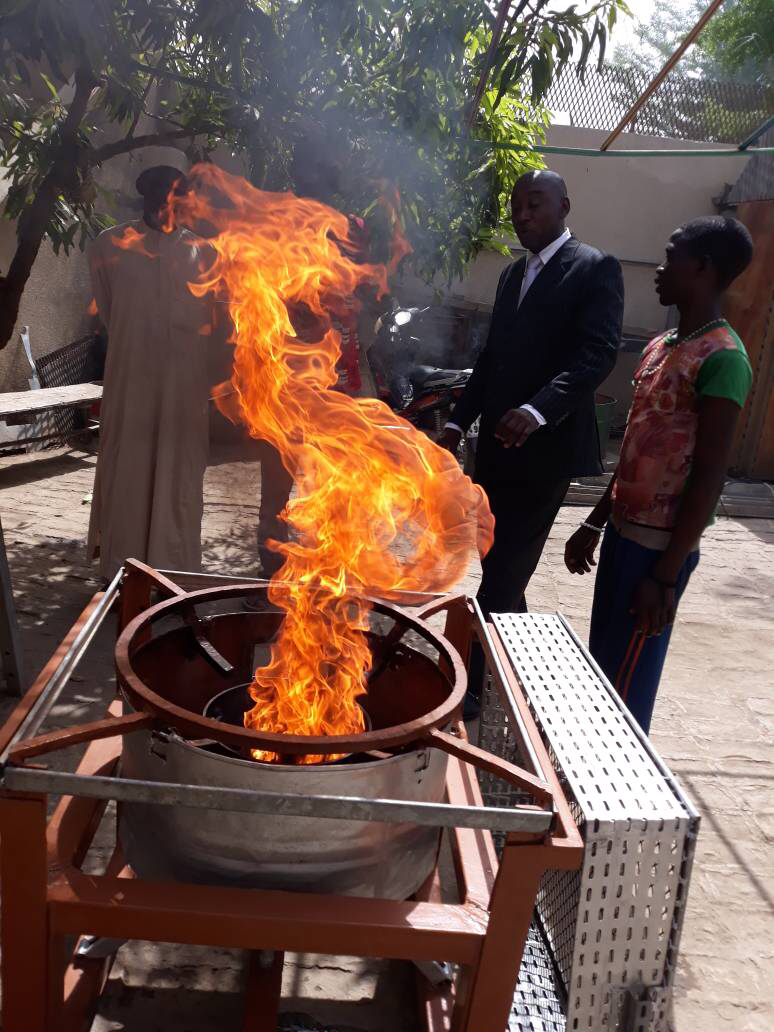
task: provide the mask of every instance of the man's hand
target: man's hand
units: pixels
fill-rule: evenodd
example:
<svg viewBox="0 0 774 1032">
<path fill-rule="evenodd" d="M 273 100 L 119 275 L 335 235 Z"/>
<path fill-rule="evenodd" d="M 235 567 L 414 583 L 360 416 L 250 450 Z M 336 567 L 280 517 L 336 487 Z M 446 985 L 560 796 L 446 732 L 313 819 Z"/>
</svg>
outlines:
<svg viewBox="0 0 774 1032">
<path fill-rule="evenodd" d="M 584 574 L 589 573 L 596 564 L 594 556 L 599 540 L 599 534 L 585 527 L 579 527 L 567 541 L 564 555 L 565 563 L 570 573 Z"/>
<path fill-rule="evenodd" d="M 647 576 L 637 587 L 634 592 L 630 611 L 637 619 L 637 628 L 644 636 L 658 636 L 669 626 L 674 622 L 676 611 L 676 597 L 674 589 L 664 587 Z"/>
<path fill-rule="evenodd" d="M 441 447 L 449 451 L 456 456 L 462 437 L 461 431 L 448 427 L 443 430 L 436 443 Z"/>
<path fill-rule="evenodd" d="M 533 415 L 521 408 L 510 409 L 502 418 L 495 431 L 495 435 L 506 448 L 522 446 L 530 436 L 540 425 Z"/>
</svg>

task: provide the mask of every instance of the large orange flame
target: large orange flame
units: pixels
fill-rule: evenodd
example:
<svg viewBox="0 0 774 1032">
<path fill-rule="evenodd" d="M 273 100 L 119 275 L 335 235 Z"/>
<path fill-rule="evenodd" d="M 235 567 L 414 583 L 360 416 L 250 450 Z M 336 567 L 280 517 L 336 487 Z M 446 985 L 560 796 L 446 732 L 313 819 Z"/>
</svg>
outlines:
<svg viewBox="0 0 774 1032">
<path fill-rule="evenodd" d="M 257 670 L 251 693 L 256 705 L 245 717 L 246 726 L 266 731 L 307 735 L 346 734 L 364 730 L 363 714 L 356 700 L 364 693 L 371 657 L 366 635 L 368 612 L 366 592 L 397 601 L 403 591 L 443 592 L 450 589 L 464 574 L 474 547 L 483 554 L 492 542 L 493 521 L 483 492 L 464 475 L 453 457 L 375 398 L 353 398 L 332 390 L 340 342 L 330 317 L 360 285 L 371 284 L 382 294 L 387 289 L 387 271 L 383 266 L 355 264 L 335 243 L 347 239 L 348 219 L 316 201 L 261 191 L 209 164 L 193 169 L 191 192 L 174 202 L 185 221 L 204 219 L 213 227 L 214 264 L 201 283 L 190 285 L 195 294 L 212 289 L 229 300 L 234 326 L 235 359 L 231 384 L 239 415 L 252 436 L 272 443 L 295 478 L 297 494 L 284 514 L 292 530 L 290 544 L 272 543 L 285 557 L 285 564 L 270 586 L 269 598 L 286 613 L 268 665 Z M 298 336 L 290 316 L 300 305 L 313 314 L 316 328 L 311 341 Z M 257 758 L 276 761 L 274 754 L 256 753 Z M 299 762 L 317 762 L 323 757 L 307 756 Z"/>
</svg>

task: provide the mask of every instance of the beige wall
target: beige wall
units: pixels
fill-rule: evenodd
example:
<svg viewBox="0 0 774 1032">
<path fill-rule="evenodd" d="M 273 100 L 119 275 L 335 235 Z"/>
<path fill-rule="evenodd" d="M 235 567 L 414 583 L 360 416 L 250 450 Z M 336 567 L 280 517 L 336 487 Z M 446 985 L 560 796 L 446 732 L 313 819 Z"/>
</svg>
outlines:
<svg viewBox="0 0 774 1032">
<path fill-rule="evenodd" d="M 713 199 L 721 194 L 725 184 L 737 180 L 747 159 L 738 157 L 652 158 L 609 158 L 569 155 L 546 155 L 546 164 L 565 177 L 573 207 L 568 223 L 577 237 L 618 257 L 623 262 L 626 291 L 625 325 L 629 331 L 656 332 L 665 327 L 666 316 L 653 290 L 654 269 L 661 260 L 668 237 L 679 224 L 697 216 L 717 212 Z M 453 285 L 449 293 L 452 298 L 490 307 L 498 277 L 508 260 L 493 252 L 482 253 L 469 269 L 462 283 Z M 557 125 L 548 131 L 546 144 L 598 150 L 607 133 Z M 624 133 L 614 147 L 621 149 L 711 149 L 717 145 L 684 142 Z"/>
<path fill-rule="evenodd" d="M 545 161 L 566 178 L 573 203 L 570 224 L 578 237 L 617 256 L 624 264 L 627 295 L 626 324 L 633 329 L 658 330 L 664 326 L 664 314 L 653 291 L 653 270 L 662 258 L 669 235 L 680 224 L 697 216 L 717 213 L 714 199 L 722 193 L 724 185 L 737 180 L 747 159 L 735 157 L 602 158 L 559 155 L 548 155 Z M 547 134 L 547 144 L 552 145 L 598 149 L 607 133 L 568 127 L 553 127 Z M 613 146 L 619 149 L 713 149 L 718 145 L 692 143 L 624 133 Z"/>
<path fill-rule="evenodd" d="M 34 357 L 42 356 L 74 340 L 90 331 L 94 323 L 86 311 L 92 296 L 85 255 L 76 247 L 67 257 L 62 251 L 57 257 L 48 242 L 44 242 L 21 300 L 20 313 L 14 337 L 0 354 L 0 391 L 26 389 L 30 371 L 18 333 L 24 325 L 29 326 L 31 347 Z M 155 164 L 171 164 L 183 168 L 187 167 L 185 156 L 179 150 L 168 148 L 146 148 L 133 154 L 115 159 L 104 166 L 99 176 L 100 185 L 111 194 L 111 216 L 120 222 L 138 217 L 140 205 L 134 186 L 135 179 L 143 169 Z M 0 272 L 6 271 L 15 249 L 15 224 L 0 217 Z M 138 131 L 146 131 L 141 124 Z"/>
<path fill-rule="evenodd" d="M 47 353 L 87 332 L 89 320 L 86 311 L 90 298 L 87 273 L 83 256 L 77 250 L 68 258 L 55 256 L 49 244 L 44 241 L 22 298 L 17 330 L 27 324 L 30 328 L 30 339 L 33 356 L 38 357 Z M 18 333 L 14 332 L 13 338 L 0 354 L 0 391 L 25 389 L 31 372 Z M 6 270 L 15 248 L 15 224 L 0 218 L 0 269 Z"/>
<path fill-rule="evenodd" d="M 574 155 L 546 155 L 546 164 L 565 177 L 573 208 L 567 224 L 579 238 L 618 257 L 623 264 L 626 298 L 624 324 L 626 333 L 651 336 L 667 327 L 671 315 L 660 305 L 654 290 L 654 275 L 671 232 L 682 223 L 697 216 L 717 213 L 714 199 L 721 194 L 726 183 L 734 183 L 744 168 L 746 157 L 676 157 L 608 158 Z M 463 280 L 446 292 L 449 300 L 490 310 L 498 278 L 509 259 L 493 252 L 484 252 L 471 264 Z M 617 400 L 615 422 L 622 423 L 631 402 L 631 379 L 640 356 L 636 350 L 621 350 L 616 368 L 600 389 Z M 548 145 L 598 150 L 607 133 L 564 126 L 554 126 L 547 132 Z M 694 143 L 624 133 L 614 147 L 621 149 L 712 149 L 717 145 Z M 524 253 L 514 245 L 514 257 Z"/>
</svg>

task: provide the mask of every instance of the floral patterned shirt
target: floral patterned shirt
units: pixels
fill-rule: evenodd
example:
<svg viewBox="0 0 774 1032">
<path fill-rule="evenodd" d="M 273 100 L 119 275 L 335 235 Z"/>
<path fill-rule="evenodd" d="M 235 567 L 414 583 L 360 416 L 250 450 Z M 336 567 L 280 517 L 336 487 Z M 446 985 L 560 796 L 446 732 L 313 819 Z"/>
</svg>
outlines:
<svg viewBox="0 0 774 1032">
<path fill-rule="evenodd" d="M 699 399 L 704 396 L 729 398 L 743 408 L 752 383 L 752 371 L 743 343 L 726 322 L 709 330 L 702 336 L 673 343 L 675 334 L 670 332 L 657 336 L 647 345 L 634 378 L 634 396 L 621 452 L 613 494 L 613 518 L 616 523 L 629 523 L 668 530 L 674 528 L 678 507 L 691 469 L 698 425 Z"/>
</svg>

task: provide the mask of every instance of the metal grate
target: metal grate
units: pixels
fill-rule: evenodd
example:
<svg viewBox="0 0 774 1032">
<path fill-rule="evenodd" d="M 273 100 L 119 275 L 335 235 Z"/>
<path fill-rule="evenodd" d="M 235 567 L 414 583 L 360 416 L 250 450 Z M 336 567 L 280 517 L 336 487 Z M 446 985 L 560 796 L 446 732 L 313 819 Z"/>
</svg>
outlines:
<svg viewBox="0 0 774 1032">
<path fill-rule="evenodd" d="M 566 1025 L 564 1000 L 557 988 L 557 980 L 551 955 L 537 924 L 529 930 L 515 996 L 510 1028 L 514 1032 L 565 1032 Z"/>
<path fill-rule="evenodd" d="M 35 365 L 41 387 L 48 388 L 89 382 L 102 379 L 104 368 L 104 348 L 99 336 L 89 335 L 62 347 L 36 360 Z M 74 406 L 65 408 L 53 409 L 36 415 L 35 419 L 19 436 L 19 441 L 34 440 L 33 448 L 51 447 L 68 441 L 73 435 L 86 428 L 86 416 L 81 408 Z"/>
<path fill-rule="evenodd" d="M 557 996 L 565 997 L 566 1027 L 574 1032 L 610 1032 L 624 1028 L 633 1032 L 666 1032 L 670 995 L 698 825 L 698 815 L 561 618 L 554 616 L 505 614 L 493 616 L 493 622 L 527 698 L 573 810 L 586 846 L 581 872 L 549 872 L 538 895 L 536 922 L 558 978 Z M 483 746 L 518 763 L 519 759 L 498 694 L 490 689 L 484 694 L 480 734 Z M 512 1032 L 529 1032 L 541 1026 L 527 1022 L 522 1010 L 524 990 L 521 986 L 514 1003 Z M 481 788 L 486 800 L 495 792 L 499 805 L 515 805 L 517 797 L 506 798 L 508 790 L 484 775 Z M 545 1006 L 545 1021 L 557 1021 L 550 1008 Z M 522 981 L 531 972 L 522 968 Z"/>
<path fill-rule="evenodd" d="M 635 133 L 704 142 L 737 143 L 755 130 L 774 110 L 774 88 L 762 83 L 727 82 L 671 74 L 639 112 L 628 130 Z M 587 69 L 582 79 L 575 69 L 568 69 L 553 83 L 544 102 L 560 125 L 563 114 L 572 126 L 609 131 L 613 130 L 629 107 L 648 85 L 651 77 L 647 72 L 628 66 L 606 65 L 601 70 Z"/>
</svg>

